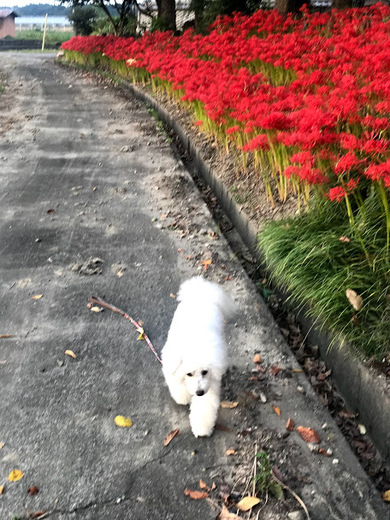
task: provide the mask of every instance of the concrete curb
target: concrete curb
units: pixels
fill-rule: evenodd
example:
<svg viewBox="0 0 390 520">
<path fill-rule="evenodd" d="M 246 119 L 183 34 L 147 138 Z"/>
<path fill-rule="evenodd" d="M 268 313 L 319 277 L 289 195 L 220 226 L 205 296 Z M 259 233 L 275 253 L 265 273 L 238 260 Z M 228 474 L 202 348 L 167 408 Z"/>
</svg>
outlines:
<svg viewBox="0 0 390 520">
<path fill-rule="evenodd" d="M 331 338 L 308 318 L 302 310 L 298 315 L 304 330 L 312 343 L 318 345 L 322 357 L 330 369 L 339 390 L 345 399 L 349 407 L 359 414 L 360 420 L 366 427 L 369 435 L 386 463 L 390 464 L 390 394 L 386 386 L 385 377 L 377 374 L 373 370 L 366 367 L 349 351 L 347 347 L 340 348 L 336 345 L 329 349 Z M 192 159 L 195 167 L 203 179 L 213 190 L 221 206 L 238 232 L 243 242 L 259 262 L 263 263 L 261 252 L 257 246 L 257 230 L 246 214 L 237 204 L 227 189 L 213 173 L 212 169 L 206 164 L 201 155 L 189 137 L 178 123 L 172 118 L 168 112 L 157 103 L 156 99 L 131 84 L 125 85 L 136 98 L 149 104 L 158 114 L 161 119 L 177 134 L 184 149 Z"/>
</svg>

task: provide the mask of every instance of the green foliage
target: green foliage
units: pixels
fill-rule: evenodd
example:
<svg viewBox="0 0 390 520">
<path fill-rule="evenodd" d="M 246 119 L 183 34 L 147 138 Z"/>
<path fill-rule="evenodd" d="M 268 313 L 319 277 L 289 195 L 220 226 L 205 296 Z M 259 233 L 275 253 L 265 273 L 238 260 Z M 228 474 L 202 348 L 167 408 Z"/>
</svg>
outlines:
<svg viewBox="0 0 390 520">
<path fill-rule="evenodd" d="M 347 341 L 364 355 L 380 358 L 390 352 L 390 264 L 386 238 L 382 232 L 384 211 L 375 194 L 371 193 L 368 197 L 364 206 L 356 211 L 354 228 L 351 229 L 346 208 L 342 205 L 325 200 L 317 203 L 310 211 L 295 218 L 268 224 L 259 235 L 259 244 L 275 283 L 288 290 L 299 304 L 308 306 L 310 314 L 333 333 L 333 338 L 342 345 Z M 346 289 L 351 289 L 361 296 L 364 304 L 362 310 L 356 311 L 348 300 L 346 294 Z"/>
<path fill-rule="evenodd" d="M 94 25 L 99 16 L 99 12 L 95 7 L 86 5 L 85 6 L 75 7 L 73 8 L 72 12 L 68 17 L 73 26 L 76 35 L 87 36 L 91 34 L 94 30 Z"/>
<path fill-rule="evenodd" d="M 72 12 L 70 8 L 61 5 L 41 4 L 32 4 L 34 3 L 22 7 L 18 7 L 15 9 L 19 16 L 44 16 L 47 14 L 50 16 L 66 16 Z M 9 3 L 15 3 L 14 1 Z"/>
<path fill-rule="evenodd" d="M 283 498 L 283 489 L 281 485 L 274 479 L 272 472 L 272 466 L 271 462 L 267 453 L 262 451 L 256 454 L 257 459 L 256 464 L 256 473 L 254 478 L 256 489 L 259 494 L 263 496 L 269 493 L 279 499 Z"/>
<path fill-rule="evenodd" d="M 217 17 L 221 15 L 228 15 L 234 12 L 242 12 L 248 14 L 252 13 L 260 8 L 262 3 L 261 1 L 251 0 L 192 0 L 188 9 L 195 12 L 196 26 L 197 32 L 205 32 L 210 24 L 214 22 Z"/>
<path fill-rule="evenodd" d="M 107 18 L 103 17 L 99 17 L 94 23 L 93 28 L 93 35 L 103 35 L 114 34 L 114 28 L 111 22 Z M 125 24 L 121 35 L 129 37 L 131 36 L 135 36 L 136 33 L 137 23 L 135 18 L 130 18 Z M 119 18 L 115 17 L 114 19 L 116 23 L 119 23 Z"/>
<path fill-rule="evenodd" d="M 51 30 L 47 29 L 45 40 L 46 44 L 60 44 L 70 39 L 74 35 L 74 31 L 65 31 Z M 42 41 L 43 31 L 39 29 L 32 29 L 30 30 L 18 30 L 16 34 L 16 39 L 33 40 L 37 40 Z"/>
</svg>

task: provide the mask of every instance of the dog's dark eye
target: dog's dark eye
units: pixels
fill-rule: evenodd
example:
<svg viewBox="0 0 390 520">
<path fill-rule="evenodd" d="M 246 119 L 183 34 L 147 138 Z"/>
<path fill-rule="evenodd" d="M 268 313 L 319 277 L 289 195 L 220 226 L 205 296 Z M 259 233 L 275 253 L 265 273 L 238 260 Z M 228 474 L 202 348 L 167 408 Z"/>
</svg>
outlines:
<svg viewBox="0 0 390 520">
<path fill-rule="evenodd" d="M 202 376 L 206 376 L 208 372 L 207 370 L 203 370 L 201 373 Z"/>
<path fill-rule="evenodd" d="M 192 377 L 194 375 L 192 373 L 188 373 L 186 374 L 188 377 Z"/>
</svg>

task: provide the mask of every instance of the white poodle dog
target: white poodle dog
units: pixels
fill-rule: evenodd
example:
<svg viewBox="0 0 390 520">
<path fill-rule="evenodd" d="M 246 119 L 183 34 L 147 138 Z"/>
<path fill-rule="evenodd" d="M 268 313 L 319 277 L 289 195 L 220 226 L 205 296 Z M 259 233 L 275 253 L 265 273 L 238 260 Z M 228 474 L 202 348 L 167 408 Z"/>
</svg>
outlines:
<svg viewBox="0 0 390 520">
<path fill-rule="evenodd" d="M 220 391 L 221 379 L 227 367 L 226 350 L 224 335 L 224 320 L 234 316 L 237 307 L 219 286 L 200 277 L 195 277 L 183 283 L 177 297 L 179 304 L 173 318 L 166 343 L 162 351 L 162 365 L 163 373 L 173 399 L 179 404 L 185 405 L 190 404 L 190 424 L 195 437 L 212 435 L 216 421 L 220 402 Z"/>
</svg>

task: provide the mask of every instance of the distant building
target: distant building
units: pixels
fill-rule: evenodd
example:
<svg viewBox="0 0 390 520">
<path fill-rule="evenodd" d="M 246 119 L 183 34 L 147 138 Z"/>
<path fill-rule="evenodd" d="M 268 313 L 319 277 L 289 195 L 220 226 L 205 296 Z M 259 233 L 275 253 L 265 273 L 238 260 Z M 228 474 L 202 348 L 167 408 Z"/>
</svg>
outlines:
<svg viewBox="0 0 390 520">
<path fill-rule="evenodd" d="M 15 19 L 18 15 L 13 11 L 9 9 L 0 10 L 0 39 L 8 36 L 15 37 L 16 35 Z"/>
</svg>

